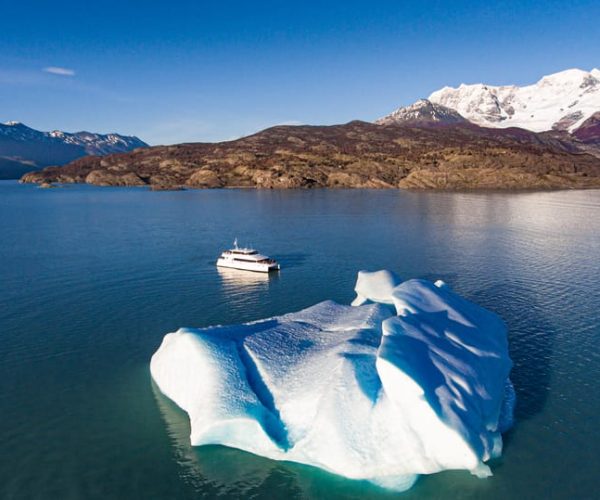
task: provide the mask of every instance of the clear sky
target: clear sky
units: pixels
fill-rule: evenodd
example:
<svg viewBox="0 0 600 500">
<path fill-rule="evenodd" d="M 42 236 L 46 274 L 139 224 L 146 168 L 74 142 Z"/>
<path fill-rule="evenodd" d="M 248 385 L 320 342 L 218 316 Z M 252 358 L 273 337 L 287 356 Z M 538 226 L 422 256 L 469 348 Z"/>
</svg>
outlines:
<svg viewBox="0 0 600 500">
<path fill-rule="evenodd" d="M 134 134 L 152 144 L 232 139 L 278 123 L 333 124 L 357 119 L 372 120 L 446 85 L 482 82 L 493 84 L 531 84 L 546 74 L 574 67 L 588 70 L 600 66 L 600 0 L 530 0 L 495 2 L 463 1 L 251 1 L 146 1 L 0 0 L 0 121 L 17 120 L 39 129 L 85 130 Z"/>
</svg>

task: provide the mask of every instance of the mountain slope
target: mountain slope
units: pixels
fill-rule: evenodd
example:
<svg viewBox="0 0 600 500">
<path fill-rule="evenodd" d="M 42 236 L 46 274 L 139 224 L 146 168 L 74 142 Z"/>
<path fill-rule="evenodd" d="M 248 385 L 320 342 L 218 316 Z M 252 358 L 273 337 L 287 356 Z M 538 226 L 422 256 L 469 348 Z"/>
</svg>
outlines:
<svg viewBox="0 0 600 500">
<path fill-rule="evenodd" d="M 598 111 L 585 120 L 573 133 L 576 138 L 581 141 L 588 144 L 596 144 L 600 145 L 600 111 Z"/>
<path fill-rule="evenodd" d="M 100 155 L 128 151 L 138 147 L 144 147 L 148 145 L 136 137 L 122 136 L 118 134 L 94 134 L 87 132 L 67 133 L 59 131 L 47 132 L 38 131 L 18 122 L 8 122 L 0 125 L 0 178 L 18 178 L 25 172 L 38 169 L 50 165 L 61 165 L 87 155 Z"/>
<path fill-rule="evenodd" d="M 152 147 L 104 157 L 84 157 L 63 167 L 51 167 L 23 176 L 23 182 L 83 182 L 99 185 L 149 185 L 156 188 L 209 187 L 304 188 L 315 187 L 401 187 L 431 189 L 531 188 L 600 187 L 600 159 L 586 154 L 575 154 L 553 137 L 518 129 L 499 130 L 479 127 L 472 124 L 459 124 L 443 127 L 396 125 L 385 126 L 355 121 L 344 125 L 326 126 L 277 126 L 238 140 L 221 143 L 200 143 Z"/>
<path fill-rule="evenodd" d="M 25 161 L 14 160 L 10 158 L 0 157 L 0 180 L 11 179 L 18 179 L 25 174 L 38 168 L 35 164 L 29 163 L 23 162 Z"/>
</svg>

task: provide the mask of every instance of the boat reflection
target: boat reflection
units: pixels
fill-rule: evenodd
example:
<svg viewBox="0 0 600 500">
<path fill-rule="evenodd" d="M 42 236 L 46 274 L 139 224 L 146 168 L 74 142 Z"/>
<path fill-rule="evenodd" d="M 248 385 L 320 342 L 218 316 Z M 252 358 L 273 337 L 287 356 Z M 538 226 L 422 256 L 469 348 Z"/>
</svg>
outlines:
<svg viewBox="0 0 600 500">
<path fill-rule="evenodd" d="M 217 270 L 222 280 L 224 285 L 237 286 L 245 286 L 254 287 L 264 285 L 268 287 L 270 280 L 278 278 L 278 273 L 268 273 L 247 271 L 230 268 L 218 267 Z"/>
<path fill-rule="evenodd" d="M 274 285 L 279 279 L 278 273 L 264 273 L 247 271 L 229 268 L 222 268 L 218 267 L 217 271 L 221 279 L 221 292 L 223 297 L 223 301 L 228 305 L 229 312 L 235 312 L 240 314 L 240 321 L 246 321 L 249 319 L 258 319 L 261 310 L 269 303 L 271 294 L 270 287 Z M 254 311 L 250 318 L 249 311 Z"/>
</svg>

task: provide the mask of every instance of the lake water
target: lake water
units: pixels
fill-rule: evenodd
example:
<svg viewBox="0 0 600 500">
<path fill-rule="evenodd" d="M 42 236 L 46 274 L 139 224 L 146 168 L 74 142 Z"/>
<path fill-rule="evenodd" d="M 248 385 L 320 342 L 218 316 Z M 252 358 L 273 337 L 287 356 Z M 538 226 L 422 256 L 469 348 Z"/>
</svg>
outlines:
<svg viewBox="0 0 600 500">
<path fill-rule="evenodd" d="M 600 191 L 462 194 L 359 190 L 271 191 L 239 190 L 151 192 L 138 188 L 100 188 L 81 186 L 45 190 L 4 180 L 0 187 L 0 498 L 285 498 L 586 498 L 597 497 L 600 466 L 600 349 Z M 461 294 L 499 313 L 509 325 L 514 382 L 518 397 L 515 428 L 505 437 L 504 457 L 491 463 L 494 476 L 483 481 L 459 470 L 422 477 L 410 491 L 399 495 L 300 465 L 274 462 L 235 450 L 218 447 L 190 448 L 187 417 L 153 389 L 148 362 L 164 335 L 180 327 L 244 322 L 304 308 L 326 298 L 349 304 L 357 270 L 392 269 L 405 278 L 443 279 Z M 280 260 L 283 270 L 276 276 L 218 272 L 213 262 L 235 237 Z"/>
</svg>

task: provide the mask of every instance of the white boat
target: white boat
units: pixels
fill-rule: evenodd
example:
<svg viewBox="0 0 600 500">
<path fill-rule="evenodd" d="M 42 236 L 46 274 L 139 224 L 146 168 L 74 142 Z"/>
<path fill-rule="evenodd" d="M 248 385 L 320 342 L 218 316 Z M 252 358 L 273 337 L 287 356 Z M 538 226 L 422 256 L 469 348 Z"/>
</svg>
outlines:
<svg viewBox="0 0 600 500">
<path fill-rule="evenodd" d="M 275 271 L 280 269 L 280 265 L 273 259 L 258 253 L 255 249 L 238 247 L 237 238 L 234 242 L 234 248 L 224 251 L 217 260 L 217 266 L 257 272 L 267 273 L 271 271 Z"/>
</svg>

